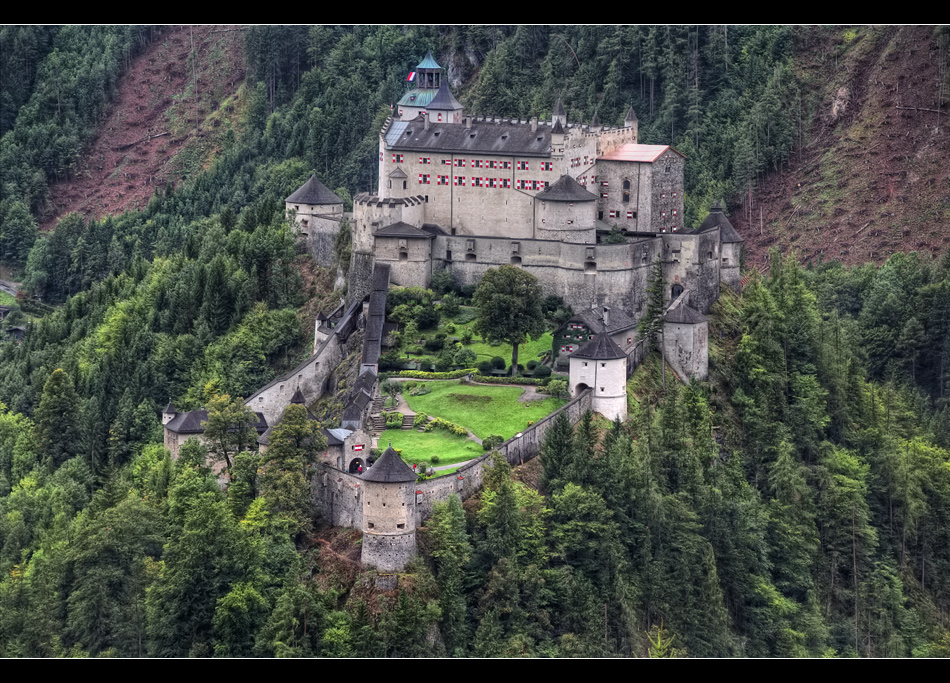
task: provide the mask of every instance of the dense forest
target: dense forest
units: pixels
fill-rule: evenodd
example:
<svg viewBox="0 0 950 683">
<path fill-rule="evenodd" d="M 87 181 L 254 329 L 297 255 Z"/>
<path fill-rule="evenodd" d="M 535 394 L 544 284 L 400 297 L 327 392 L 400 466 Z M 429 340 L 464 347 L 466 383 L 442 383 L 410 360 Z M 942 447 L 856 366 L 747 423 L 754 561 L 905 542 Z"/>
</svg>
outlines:
<svg viewBox="0 0 950 683">
<path fill-rule="evenodd" d="M 704 26 L 250 27 L 245 33 L 246 82 L 213 165 L 157 192 L 148 207 L 98 219 L 66 215 L 48 235 L 36 229 L 49 212 L 48 185 L 76 173 L 130 61 L 162 36 L 160 27 L 4 27 L 0 36 L 0 263 L 24 277 L 16 314 L 29 321 L 24 343 L 0 343 L 0 655 L 17 656 L 940 656 L 950 654 L 950 407 L 950 254 L 936 262 L 898 253 L 881 268 L 824 263 L 807 268 L 775 251 L 767 277 L 753 277 L 740 297 L 725 294 L 711 312 L 710 382 L 661 385 L 659 358 L 651 356 L 630 381 L 630 419 L 619 425 L 588 416 L 575 427 L 559 421 L 537 461 L 517 472 L 497 462 L 479 498 L 443 505 L 420 533 L 421 554 L 393 591 L 379 592 L 346 555 L 359 533 L 315 528 L 301 511 L 299 477 L 314 456 L 305 446 L 234 457 L 231 486 L 223 493 L 208 464 L 219 455 L 191 445 L 173 463 L 161 443 L 160 408 L 171 399 L 180 410 L 219 405 L 250 392 L 305 356 L 312 338 L 303 314 L 310 299 L 334 297 L 296 248 L 281 202 L 312 170 L 344 198 L 375 186 L 378 132 L 410 69 L 431 48 L 469 112 L 546 119 L 560 97 L 571 119 L 619 124 L 632 104 L 639 117 L 642 143 L 672 143 L 687 156 L 686 224 L 698 224 L 712 201 L 734 199 L 809 143 L 817 90 L 794 65 L 820 28 Z"/>
</svg>

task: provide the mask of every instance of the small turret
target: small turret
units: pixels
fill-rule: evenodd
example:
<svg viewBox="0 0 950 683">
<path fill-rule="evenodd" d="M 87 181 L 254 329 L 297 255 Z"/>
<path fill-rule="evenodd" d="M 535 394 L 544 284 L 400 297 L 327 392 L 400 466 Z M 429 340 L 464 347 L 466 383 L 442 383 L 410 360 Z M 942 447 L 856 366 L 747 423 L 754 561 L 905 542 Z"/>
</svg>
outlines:
<svg viewBox="0 0 950 683">
<path fill-rule="evenodd" d="M 397 454 L 390 443 L 389 447 L 362 477 L 364 483 L 363 506 L 363 535 L 361 559 L 362 564 L 386 572 L 401 571 L 416 552 L 415 528 L 416 524 L 415 495 L 416 474 Z"/>
</svg>

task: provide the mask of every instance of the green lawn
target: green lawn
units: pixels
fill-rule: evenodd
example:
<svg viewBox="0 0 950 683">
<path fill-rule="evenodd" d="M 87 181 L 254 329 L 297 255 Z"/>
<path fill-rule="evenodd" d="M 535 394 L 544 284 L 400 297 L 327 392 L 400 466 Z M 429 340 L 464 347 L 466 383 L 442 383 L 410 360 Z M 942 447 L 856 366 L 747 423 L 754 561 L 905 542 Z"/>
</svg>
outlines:
<svg viewBox="0 0 950 683">
<path fill-rule="evenodd" d="M 509 343 L 496 346 L 492 346 L 476 335 L 470 344 L 465 347 L 474 351 L 478 356 L 478 361 L 489 360 L 494 356 L 498 356 L 504 359 L 507 365 L 511 363 L 512 353 L 512 347 Z M 519 346 L 519 364 L 524 365 L 530 360 L 537 360 L 542 355 L 552 349 L 553 337 L 551 332 L 545 332 L 538 340 L 531 340 Z M 461 337 L 463 332 L 472 328 L 474 321 L 460 325 L 456 323 L 456 331 L 453 336 Z"/>
<path fill-rule="evenodd" d="M 546 416 L 564 404 L 564 400 L 552 398 L 522 402 L 518 400 L 525 390 L 519 387 L 464 385 L 457 381 L 432 381 L 425 385 L 432 390 L 424 396 L 411 396 L 406 393 L 404 397 L 413 411 L 425 413 L 434 417 L 441 417 L 469 429 L 481 439 L 496 433 L 506 439 L 523 430 L 530 422 L 534 422 Z M 387 443 L 380 439 L 379 444 Z"/>
<path fill-rule="evenodd" d="M 483 451 L 480 445 L 466 437 L 453 435 L 441 430 L 434 430 L 430 432 L 421 432 L 414 430 L 388 429 L 380 434 L 378 444 L 381 449 L 387 448 L 391 440 L 393 448 L 402 450 L 402 459 L 409 464 L 418 463 L 427 466 L 439 466 L 464 462 L 481 456 Z M 433 455 L 439 456 L 439 462 L 434 464 L 430 461 Z"/>
</svg>

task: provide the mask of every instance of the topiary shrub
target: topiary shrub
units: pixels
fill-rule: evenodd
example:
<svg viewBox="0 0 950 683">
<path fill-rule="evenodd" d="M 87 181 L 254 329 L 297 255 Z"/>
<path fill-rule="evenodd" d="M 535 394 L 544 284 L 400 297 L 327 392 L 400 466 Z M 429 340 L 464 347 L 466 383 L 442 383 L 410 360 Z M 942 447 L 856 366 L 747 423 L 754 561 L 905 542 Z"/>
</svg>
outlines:
<svg viewBox="0 0 950 683">
<path fill-rule="evenodd" d="M 533 372 L 534 376 L 540 378 L 544 378 L 548 377 L 552 374 L 552 370 L 550 366 L 542 365 L 538 365 Z"/>
<path fill-rule="evenodd" d="M 493 366 L 491 362 L 486 360 L 487 361 L 482 361 L 477 364 L 476 367 L 481 374 L 486 375 L 490 374 Z"/>
<path fill-rule="evenodd" d="M 499 356 L 495 356 L 490 360 L 492 369 L 501 370 L 506 367 L 506 363 L 504 359 Z"/>
<path fill-rule="evenodd" d="M 532 360 L 528 361 L 526 366 L 529 371 L 534 371 L 536 367 L 537 369 L 538 364 L 538 360 Z"/>
</svg>

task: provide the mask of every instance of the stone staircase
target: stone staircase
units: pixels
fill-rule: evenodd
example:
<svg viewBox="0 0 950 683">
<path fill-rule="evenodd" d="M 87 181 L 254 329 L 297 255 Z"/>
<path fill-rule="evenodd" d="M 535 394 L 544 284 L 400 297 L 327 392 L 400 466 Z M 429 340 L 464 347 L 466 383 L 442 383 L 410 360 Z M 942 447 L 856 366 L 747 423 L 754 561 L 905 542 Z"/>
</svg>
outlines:
<svg viewBox="0 0 950 683">
<path fill-rule="evenodd" d="M 401 428 L 403 430 L 411 430 L 413 427 L 413 421 L 416 415 L 403 414 L 403 420 Z"/>
</svg>

